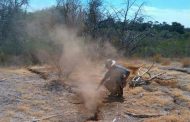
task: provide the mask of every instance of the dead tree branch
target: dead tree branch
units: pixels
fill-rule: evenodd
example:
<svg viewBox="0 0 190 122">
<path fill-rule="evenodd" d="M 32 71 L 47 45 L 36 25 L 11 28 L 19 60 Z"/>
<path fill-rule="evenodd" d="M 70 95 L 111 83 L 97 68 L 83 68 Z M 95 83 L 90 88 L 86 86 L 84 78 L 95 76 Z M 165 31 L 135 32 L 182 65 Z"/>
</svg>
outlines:
<svg viewBox="0 0 190 122">
<path fill-rule="evenodd" d="M 131 79 L 133 80 L 129 82 L 129 87 L 135 87 L 139 86 L 146 85 L 150 84 L 151 82 L 152 81 L 156 79 L 163 80 L 170 80 L 175 78 L 164 79 L 166 78 L 159 77 L 161 76 L 165 74 L 166 74 L 166 72 L 160 73 L 153 76 L 152 76 L 150 72 L 154 65 L 154 62 L 148 69 L 141 74 L 140 72 L 142 72 L 141 69 L 142 71 L 142 67 L 140 67 L 136 76 L 133 77 L 135 78 Z M 151 78 L 146 79 L 148 78 L 144 78 L 142 77 L 146 74 L 149 74 L 147 75 Z"/>
<path fill-rule="evenodd" d="M 168 67 L 164 68 L 160 68 L 166 70 L 171 70 L 185 73 L 190 74 L 190 68 L 181 68 L 171 67 Z"/>
<path fill-rule="evenodd" d="M 125 112 L 126 115 L 137 118 L 146 118 L 159 117 L 164 115 L 160 115 L 158 114 L 159 115 L 155 115 L 143 114 L 134 114 L 136 113 Z"/>
</svg>

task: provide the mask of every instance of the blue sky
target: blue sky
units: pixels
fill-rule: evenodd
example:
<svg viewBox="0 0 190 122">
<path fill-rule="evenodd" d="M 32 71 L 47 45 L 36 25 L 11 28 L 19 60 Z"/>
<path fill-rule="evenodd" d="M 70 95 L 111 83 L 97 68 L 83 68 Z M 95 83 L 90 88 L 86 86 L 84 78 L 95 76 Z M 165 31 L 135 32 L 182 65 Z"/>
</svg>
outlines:
<svg viewBox="0 0 190 122">
<path fill-rule="evenodd" d="M 156 20 L 160 22 L 166 21 L 168 23 L 175 21 L 182 23 L 186 27 L 190 27 L 190 0 L 139 0 L 139 2 L 143 1 L 147 2 L 146 3 L 144 7 L 144 14 L 148 16 L 152 16 L 150 20 Z M 53 5 L 55 5 L 55 1 L 57 0 L 30 0 L 30 11 L 33 11 L 49 7 Z M 116 8 L 121 8 L 124 0 L 104 0 L 105 4 L 106 5 L 110 6 L 114 6 Z M 83 2 L 89 1 L 87 0 L 83 0 Z"/>
</svg>

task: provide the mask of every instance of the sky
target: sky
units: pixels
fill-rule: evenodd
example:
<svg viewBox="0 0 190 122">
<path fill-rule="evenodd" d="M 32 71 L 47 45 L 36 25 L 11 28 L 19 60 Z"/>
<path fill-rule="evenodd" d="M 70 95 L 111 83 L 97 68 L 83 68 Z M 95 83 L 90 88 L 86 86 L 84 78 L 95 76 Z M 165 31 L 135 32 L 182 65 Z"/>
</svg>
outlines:
<svg viewBox="0 0 190 122">
<path fill-rule="evenodd" d="M 137 0 L 140 2 L 145 1 L 144 9 L 144 13 L 146 16 L 150 16 L 149 20 L 155 21 L 164 22 L 164 21 L 170 24 L 175 21 L 175 22 L 179 22 L 185 26 L 186 27 L 190 27 L 190 0 Z M 30 11 L 34 11 L 49 7 L 55 5 L 56 1 L 57 0 L 30 0 L 30 5 L 29 9 Z M 103 0 L 105 4 L 103 5 L 108 6 L 114 6 L 114 8 L 120 8 L 123 6 L 124 0 Z M 88 1 L 89 0 L 82 0 L 84 3 Z"/>
</svg>

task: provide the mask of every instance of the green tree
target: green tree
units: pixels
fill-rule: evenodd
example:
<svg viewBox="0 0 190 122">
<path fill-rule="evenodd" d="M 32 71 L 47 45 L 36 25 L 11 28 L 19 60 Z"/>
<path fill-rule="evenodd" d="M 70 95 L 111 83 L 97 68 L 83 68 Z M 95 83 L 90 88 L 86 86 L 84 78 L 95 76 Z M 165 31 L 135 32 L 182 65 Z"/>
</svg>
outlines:
<svg viewBox="0 0 190 122">
<path fill-rule="evenodd" d="M 177 33 L 184 34 L 185 30 L 184 31 L 184 26 L 177 22 L 172 22 L 171 28 L 170 31 L 179 32 Z"/>
<path fill-rule="evenodd" d="M 24 17 L 26 14 L 23 8 L 26 8 L 28 5 L 28 0 L 1 0 L 0 3 L 0 23 L 1 21 L 0 30 L 0 45 L 1 51 L 6 52 L 4 53 L 19 55 L 17 54 L 21 53 L 22 45 L 23 40 L 24 42 L 23 36 L 25 35 L 23 30 L 24 25 L 23 21 Z"/>
</svg>

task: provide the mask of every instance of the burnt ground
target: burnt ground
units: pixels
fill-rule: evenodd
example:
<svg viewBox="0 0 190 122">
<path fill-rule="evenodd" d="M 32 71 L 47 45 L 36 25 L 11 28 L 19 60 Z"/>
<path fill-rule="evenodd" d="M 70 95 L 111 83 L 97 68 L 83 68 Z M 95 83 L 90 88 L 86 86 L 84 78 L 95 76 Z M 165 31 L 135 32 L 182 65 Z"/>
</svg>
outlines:
<svg viewBox="0 0 190 122">
<path fill-rule="evenodd" d="M 152 72 L 163 72 L 167 71 L 166 77 L 174 77 L 177 79 L 170 80 L 158 81 L 154 81 L 149 85 L 130 89 L 126 86 L 124 93 L 124 100 L 106 99 L 105 95 L 98 105 L 98 109 L 92 112 L 88 110 L 84 104 L 84 100 L 80 98 L 76 92 L 77 86 L 73 84 L 75 84 L 76 80 L 80 80 L 80 77 L 77 72 L 73 73 L 71 78 L 64 82 L 54 81 L 53 73 L 46 69 L 38 66 L 34 68 L 40 72 L 49 73 L 49 78 L 45 79 L 38 73 L 32 72 L 25 68 L 0 68 L 0 122 L 34 122 L 38 121 L 47 122 L 78 122 L 95 121 L 110 122 L 117 118 L 122 122 L 142 122 L 140 121 L 149 122 L 161 122 L 159 121 L 168 122 L 190 122 L 190 75 L 183 72 L 162 70 L 162 65 L 157 64 Z M 90 74 L 93 82 L 96 86 L 102 77 L 101 72 L 93 72 Z M 180 63 L 173 63 L 169 66 L 180 66 Z M 136 62 L 131 61 L 131 64 L 135 64 Z M 98 70 L 101 67 L 96 67 Z M 104 89 L 102 92 L 106 92 Z M 140 62 L 143 63 L 144 61 Z"/>
</svg>

